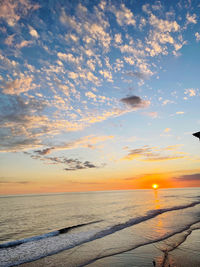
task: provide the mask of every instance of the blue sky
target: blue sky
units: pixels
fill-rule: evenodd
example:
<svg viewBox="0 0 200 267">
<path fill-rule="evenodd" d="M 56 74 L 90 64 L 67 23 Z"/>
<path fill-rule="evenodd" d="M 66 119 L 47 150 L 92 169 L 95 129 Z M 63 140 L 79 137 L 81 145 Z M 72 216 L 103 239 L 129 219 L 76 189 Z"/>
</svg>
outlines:
<svg viewBox="0 0 200 267">
<path fill-rule="evenodd" d="M 1 1 L 0 16 L 0 102 L 0 143 L 1 193 L 19 193 L 119 189 L 148 188 L 155 174 L 162 187 L 199 186 L 199 148 L 198 140 L 192 136 L 192 132 L 199 131 L 200 121 L 198 114 L 199 104 L 200 34 L 200 5 L 197 1 L 48 1 L 8 0 Z"/>
</svg>

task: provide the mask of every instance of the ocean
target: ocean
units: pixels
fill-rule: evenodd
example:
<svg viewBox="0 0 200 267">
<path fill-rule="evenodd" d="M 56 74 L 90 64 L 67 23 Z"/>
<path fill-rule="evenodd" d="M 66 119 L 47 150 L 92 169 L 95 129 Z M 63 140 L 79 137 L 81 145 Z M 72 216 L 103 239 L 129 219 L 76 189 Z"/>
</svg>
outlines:
<svg viewBox="0 0 200 267">
<path fill-rule="evenodd" d="M 26 266 L 70 266 L 132 266 L 200 266 L 200 188 L 186 188 L 182 189 L 167 189 L 91 192 L 53 194 L 2 196 L 0 198 L 0 266 L 15 266 L 19 265 Z"/>
</svg>

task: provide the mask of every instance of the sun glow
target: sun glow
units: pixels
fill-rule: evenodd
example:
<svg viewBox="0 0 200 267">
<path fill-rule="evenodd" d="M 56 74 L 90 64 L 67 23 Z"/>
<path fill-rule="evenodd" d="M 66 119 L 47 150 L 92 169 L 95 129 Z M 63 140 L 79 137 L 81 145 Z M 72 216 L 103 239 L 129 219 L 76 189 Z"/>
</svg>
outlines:
<svg viewBox="0 0 200 267">
<path fill-rule="evenodd" d="M 157 189 L 158 188 L 158 184 L 153 184 L 152 187 L 153 189 Z"/>
</svg>

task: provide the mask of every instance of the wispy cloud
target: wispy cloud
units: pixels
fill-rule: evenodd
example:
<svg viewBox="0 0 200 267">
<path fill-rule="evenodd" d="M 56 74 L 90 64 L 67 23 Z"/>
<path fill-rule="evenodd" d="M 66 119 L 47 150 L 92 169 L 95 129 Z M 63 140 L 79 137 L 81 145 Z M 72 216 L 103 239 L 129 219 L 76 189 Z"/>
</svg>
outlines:
<svg viewBox="0 0 200 267">
<path fill-rule="evenodd" d="M 160 161 L 171 160 L 180 159 L 185 157 L 184 153 L 181 152 L 176 150 L 179 146 L 169 146 L 165 148 L 161 148 L 145 146 L 144 147 L 135 149 L 129 150 L 129 152 L 126 156 L 121 159 L 124 160 L 132 160 L 136 159 L 144 161 Z M 173 151 L 173 154 L 166 154 L 165 151 L 171 151 L 169 150 Z"/>
<path fill-rule="evenodd" d="M 16 178 L 12 178 L 0 177 L 0 184 L 29 184 L 33 182 L 31 181 L 23 180 L 25 181 L 21 180 L 23 181 L 16 180 Z"/>
<path fill-rule="evenodd" d="M 96 144 L 99 143 L 101 143 L 110 140 L 114 138 L 114 136 L 99 136 L 89 135 L 91 136 L 86 136 L 77 140 L 62 144 L 58 145 L 54 145 L 54 146 L 38 150 L 35 150 L 34 153 L 36 153 L 40 155 L 45 155 L 49 154 L 54 151 L 65 150 L 67 150 L 79 148 L 87 148 L 94 149 Z"/>
<path fill-rule="evenodd" d="M 126 75 L 132 77 L 136 78 L 141 79 L 143 80 L 148 78 L 148 75 L 146 73 L 138 72 L 128 71 L 130 72 L 126 72 Z M 130 61 L 128 59 L 125 60 Z"/>
</svg>

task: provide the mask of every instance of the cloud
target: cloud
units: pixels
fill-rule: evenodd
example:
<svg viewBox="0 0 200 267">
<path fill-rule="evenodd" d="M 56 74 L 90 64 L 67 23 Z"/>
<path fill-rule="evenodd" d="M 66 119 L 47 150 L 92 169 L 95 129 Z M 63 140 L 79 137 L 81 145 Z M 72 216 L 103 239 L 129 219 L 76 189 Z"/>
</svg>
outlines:
<svg viewBox="0 0 200 267">
<path fill-rule="evenodd" d="M 196 96 L 197 92 L 197 90 L 193 88 L 187 88 L 189 89 L 185 89 L 184 94 L 190 96 L 191 97 Z"/>
<path fill-rule="evenodd" d="M 168 54 L 170 50 L 167 44 L 171 45 L 174 49 L 172 50 L 172 54 L 176 55 L 177 54 L 177 50 L 180 50 L 185 43 L 180 37 L 180 35 L 178 39 L 174 33 L 178 32 L 180 30 L 180 26 L 175 20 L 161 19 L 155 16 L 152 12 L 145 8 L 145 12 L 149 15 L 149 24 L 150 24 L 152 28 L 147 35 L 146 42 L 146 47 L 145 49 L 148 54 L 152 57 L 158 56 L 159 54 L 166 55 Z"/>
<path fill-rule="evenodd" d="M 180 181 L 200 181 L 200 173 L 194 173 L 196 174 L 184 175 L 174 178 L 177 180 Z"/>
<path fill-rule="evenodd" d="M 6 69 L 4 70 L 10 69 L 10 70 L 14 69 L 14 70 L 18 67 L 18 63 L 14 60 L 11 60 L 7 57 L 2 54 L 1 53 L 0 51 L 0 60 L 2 63 L 0 67 L 2 68 L 0 69 Z"/>
<path fill-rule="evenodd" d="M 35 159 L 40 160 L 48 164 L 61 164 L 65 166 L 64 170 L 69 171 L 73 171 L 85 169 L 89 169 L 102 167 L 105 165 L 98 166 L 91 162 L 87 160 L 88 161 L 80 161 L 80 160 L 75 158 L 75 159 L 64 157 L 55 157 L 45 156 L 44 157 L 45 153 L 39 153 L 39 155 L 35 155 L 30 153 L 31 152 L 25 152 L 25 154 L 30 155 L 32 159 Z"/>
<path fill-rule="evenodd" d="M 11 1 L 13 0 L 2 0 L 1 3 L 0 14 L 0 18 L 4 19 L 7 23 L 8 25 L 12 27 L 15 26 L 16 23 L 30 11 L 32 11 L 36 10 L 40 7 L 39 4 L 33 4 L 31 3 L 27 0 Z"/>
<path fill-rule="evenodd" d="M 152 118 L 157 118 L 158 117 L 158 113 L 156 112 L 148 112 L 144 113 L 144 114 Z"/>
<path fill-rule="evenodd" d="M 144 80 L 144 79 L 148 78 L 148 75 L 146 73 L 138 72 L 128 71 L 130 72 L 126 72 L 126 75 L 132 77 Z"/>
<path fill-rule="evenodd" d="M 162 105 L 173 104 L 175 102 L 172 100 L 167 100 L 169 99 L 165 100 L 162 102 Z"/>
<path fill-rule="evenodd" d="M 0 95 L 0 103 L 1 101 L 0 110 L 0 151 L 13 151 L 20 150 L 26 148 L 37 147 L 41 145 L 41 141 L 40 139 L 41 133 L 48 133 L 48 121 L 47 117 L 40 114 L 46 106 L 46 101 L 37 100 L 33 98 L 29 99 L 22 98 L 21 96 L 11 95 Z"/>
<path fill-rule="evenodd" d="M 185 157 L 181 155 L 177 156 L 158 156 L 158 155 L 154 157 L 152 156 L 144 159 L 144 161 L 155 161 L 153 162 L 157 161 L 161 161 L 172 160 L 181 159 Z"/>
<path fill-rule="evenodd" d="M 41 145 L 41 141 L 39 138 L 35 137 L 27 136 L 23 135 L 19 136 L 12 136 L 8 135 L 11 133 L 9 131 L 5 131 L 5 134 L 1 132 L 0 135 L 0 143 L 1 149 L 0 147 L 0 152 L 13 152 L 20 151 L 26 149 L 31 149 L 35 147 L 40 147 Z"/>
<path fill-rule="evenodd" d="M 38 150 L 36 150 L 33 152 L 40 155 L 44 155 L 49 154 L 54 151 L 67 150 L 69 150 L 79 148 L 87 148 L 94 149 L 96 144 L 104 142 L 110 140 L 114 138 L 114 136 L 99 136 L 89 135 L 91 136 L 86 136 L 77 140 L 62 144 L 58 145 L 54 145 L 54 146 Z"/>
<path fill-rule="evenodd" d="M 95 44 L 100 45 L 106 50 L 108 50 L 111 42 L 111 38 L 108 32 L 107 33 L 107 29 L 109 25 L 108 21 L 104 13 L 102 12 L 101 7 L 96 6 L 92 11 L 89 11 L 86 7 L 81 4 L 79 4 L 76 8 L 76 14 L 78 16 L 72 16 L 66 13 L 64 9 L 63 8 L 60 16 L 60 20 L 63 25 L 76 31 L 77 34 L 81 39 L 87 43 L 85 44 L 91 43 Z M 91 53 L 93 54 L 92 50 L 90 49 Z"/>
<path fill-rule="evenodd" d="M 33 159 L 41 160 L 45 163 L 50 164 L 63 164 L 68 166 L 63 170 L 69 171 L 73 171 L 77 170 L 86 169 L 97 168 L 105 166 L 105 164 L 103 164 L 99 166 L 87 160 L 85 161 L 81 161 L 78 159 L 74 159 L 66 157 L 50 156 L 45 156 L 51 153 L 53 151 L 72 149 L 81 147 L 88 148 L 94 148 L 94 144 L 95 144 L 109 140 L 113 138 L 113 136 L 87 136 L 82 138 L 62 145 L 49 147 L 47 148 L 34 150 L 33 152 L 26 152 L 25 150 L 24 154 L 28 155 Z"/>
<path fill-rule="evenodd" d="M 71 53 L 65 54 L 67 53 L 58 52 L 57 55 L 61 60 L 68 61 L 72 63 L 79 64 L 82 59 L 81 57 L 74 57 Z"/>
<path fill-rule="evenodd" d="M 12 180 L 9 178 L 0 177 L 0 184 L 29 184 L 33 182 L 29 181 L 15 181 L 14 177 Z"/>
<path fill-rule="evenodd" d="M 148 107 L 150 103 L 149 101 L 145 101 L 140 98 L 140 97 L 133 95 L 134 96 L 125 97 L 127 98 L 122 98 L 120 101 L 128 106 L 132 108 L 143 108 Z"/>
<path fill-rule="evenodd" d="M 157 18 L 154 14 L 151 14 L 149 19 L 150 25 L 154 26 L 156 28 L 161 32 L 170 32 L 172 31 L 177 32 L 180 28 L 180 27 L 176 21 L 171 21 Z"/>
<path fill-rule="evenodd" d="M 23 40 L 22 42 L 16 45 L 16 48 L 20 49 L 24 47 L 30 46 L 33 42 L 31 41 Z"/>
<path fill-rule="evenodd" d="M 14 41 L 15 34 L 11 34 L 13 35 L 9 35 L 5 40 L 5 44 L 9 46 L 12 46 Z"/>
<path fill-rule="evenodd" d="M 135 62 L 133 57 L 125 57 L 124 55 L 124 58 L 125 62 L 131 65 L 134 65 Z"/>
<path fill-rule="evenodd" d="M 197 18 L 196 14 L 190 15 L 188 12 L 186 16 L 187 22 L 187 24 L 192 23 L 192 24 L 196 24 L 197 22 Z"/>
<path fill-rule="evenodd" d="M 37 31 L 31 26 L 29 26 L 29 32 L 31 36 L 35 38 L 39 38 L 39 35 Z"/>
<path fill-rule="evenodd" d="M 182 147 L 184 145 L 180 144 L 176 144 L 178 145 L 171 145 L 164 148 L 163 147 L 163 151 L 169 151 L 167 150 L 171 151 L 174 151 L 178 148 Z"/>
<path fill-rule="evenodd" d="M 95 102 L 97 97 L 93 92 L 86 92 L 85 94 L 88 98 L 93 99 L 94 99 Z"/>
<path fill-rule="evenodd" d="M 90 162 L 89 161 L 81 162 L 78 160 L 70 160 L 68 163 L 69 167 L 68 167 L 63 170 L 69 171 L 73 171 L 85 169 L 98 168 L 97 166 Z"/>
<path fill-rule="evenodd" d="M 154 4 L 148 7 L 149 12 L 137 14 L 138 10 L 128 5 L 110 1 L 103 1 L 89 5 L 89 2 L 79 3 L 75 2 L 68 6 L 62 1 L 59 8 L 52 2 L 51 6 L 47 5 L 45 1 L 41 2 L 42 8 L 34 2 L 27 0 L 1 0 L 0 18 L 6 22 L 0 29 L 3 34 L 2 39 L 5 44 L 4 53 L 0 53 L 2 76 L 0 76 L 2 87 L 1 105 L 3 105 L 0 126 L 1 149 L 17 150 L 30 148 L 32 141 L 33 149 L 45 155 L 59 149 L 69 149 L 70 145 L 51 142 L 56 134 L 58 140 L 61 134 L 72 131 L 79 131 L 93 124 L 117 117 L 140 108 L 146 107 L 151 103 L 136 96 L 128 96 L 124 92 L 125 97 L 120 100 L 114 97 L 119 77 L 122 73 L 142 81 L 137 82 L 141 84 L 143 80 L 157 72 L 161 58 L 152 61 L 152 56 L 167 55 L 171 50 L 169 46 L 175 47 L 183 43 L 179 24 L 173 19 L 177 16 L 171 16 L 158 12 L 164 7 L 156 8 Z M 89 143 L 71 144 L 71 147 L 96 146 L 88 141 Z M 49 23 L 49 19 L 41 14 L 46 8 L 50 18 L 55 19 L 55 23 Z M 39 108 L 39 100 L 45 100 L 46 108 Z M 110 85 L 110 90 L 106 90 L 107 81 L 114 83 Z M 124 83 L 132 80 L 123 78 Z M 155 117 L 155 112 L 148 115 Z M 112 58 L 113 52 L 117 56 Z M 128 85 L 122 84 L 125 89 Z M 38 107 L 33 106 L 37 103 Z"/>
<path fill-rule="evenodd" d="M 103 76 L 105 76 L 103 77 L 109 81 L 109 82 L 113 82 L 112 76 L 111 72 L 104 70 L 100 70 L 99 73 Z"/>
<path fill-rule="evenodd" d="M 200 33 L 196 32 L 195 35 L 197 43 L 198 42 L 200 41 Z"/>
<path fill-rule="evenodd" d="M 171 160 L 180 159 L 185 157 L 182 152 L 176 151 L 176 149 L 178 146 L 175 147 L 175 145 L 171 150 L 169 147 L 165 148 L 161 148 L 145 146 L 144 147 L 135 149 L 129 150 L 129 152 L 126 156 L 121 159 L 124 160 L 132 160 L 137 159 L 143 161 L 162 161 Z M 173 152 L 174 153 L 170 155 L 166 154 L 165 155 L 165 151 L 169 151 L 172 150 Z"/>
<path fill-rule="evenodd" d="M 121 4 L 119 8 L 118 8 L 114 6 L 110 7 L 111 12 L 113 12 L 116 17 L 117 23 L 121 26 L 127 25 L 131 25 L 135 26 L 136 25 L 136 21 L 133 14 L 130 9 L 129 9 L 124 5 L 126 4 Z"/>
<path fill-rule="evenodd" d="M 40 155 L 46 155 L 51 153 L 51 151 L 55 148 L 53 147 L 49 148 L 47 148 L 40 150 L 35 150 L 34 152 Z"/>
<path fill-rule="evenodd" d="M 2 86 L 4 95 L 5 94 L 14 95 L 18 95 L 22 93 L 26 92 L 35 88 L 35 86 L 36 85 L 32 84 L 32 78 L 30 77 L 22 77 L 22 78 L 7 82 L 4 86 Z"/>
<path fill-rule="evenodd" d="M 145 155 L 145 156 L 152 151 L 152 149 L 146 146 L 142 148 L 129 150 L 129 151 L 128 155 L 123 158 L 125 160 L 132 160 L 143 155 Z"/>
<path fill-rule="evenodd" d="M 122 37 L 120 33 L 116 34 L 115 33 L 114 39 L 115 37 L 115 42 L 118 44 L 122 43 Z"/>
</svg>

